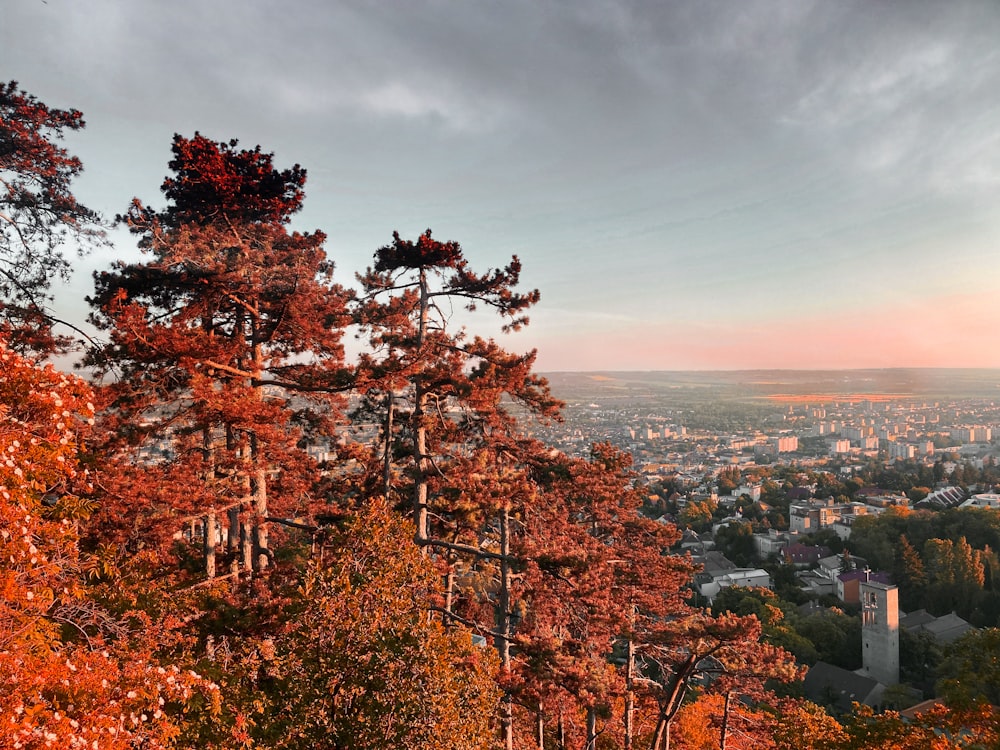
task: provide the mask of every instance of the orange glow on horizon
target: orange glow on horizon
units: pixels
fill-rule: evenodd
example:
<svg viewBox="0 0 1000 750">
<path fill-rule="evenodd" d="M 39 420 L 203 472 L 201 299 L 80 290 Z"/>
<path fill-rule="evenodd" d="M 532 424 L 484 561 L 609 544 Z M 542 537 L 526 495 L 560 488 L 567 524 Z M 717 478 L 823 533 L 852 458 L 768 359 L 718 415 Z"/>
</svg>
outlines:
<svg viewBox="0 0 1000 750">
<path fill-rule="evenodd" d="M 875 306 L 866 310 L 838 311 L 797 319 L 791 310 L 787 318 L 741 325 L 739 320 L 679 322 L 676 326 L 661 322 L 612 330 L 588 331 L 579 327 L 554 340 L 539 341 L 539 370 L 737 370 L 760 369 L 856 369 L 961 367 L 1000 368 L 1000 349 L 996 345 L 996 321 L 1000 319 L 1000 299 L 953 295 L 929 300 L 915 300 L 902 304 Z"/>
</svg>

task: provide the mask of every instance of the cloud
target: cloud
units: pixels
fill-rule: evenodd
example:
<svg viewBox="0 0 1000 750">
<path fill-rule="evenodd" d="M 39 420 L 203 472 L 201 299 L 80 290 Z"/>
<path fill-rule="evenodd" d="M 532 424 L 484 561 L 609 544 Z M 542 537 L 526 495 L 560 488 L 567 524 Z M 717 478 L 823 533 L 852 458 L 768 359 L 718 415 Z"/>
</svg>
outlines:
<svg viewBox="0 0 1000 750">
<path fill-rule="evenodd" d="M 689 3 L 589 0 L 565 3 L 416 1 L 401 3 L 303 1 L 286 6 L 267 0 L 201 2 L 17 0 L 5 9 L 8 33 L 0 51 L 7 72 L 52 105 L 80 107 L 91 124 L 78 140 L 88 168 L 81 186 L 102 184 L 109 212 L 119 211 L 132 193 L 154 201 L 174 131 L 241 140 L 277 152 L 279 163 L 300 162 L 311 172 L 304 226 L 329 230 L 331 251 L 347 274 L 369 262 L 371 250 L 396 227 L 409 234 L 427 228 L 462 241 L 479 263 L 501 263 L 515 250 L 544 298 L 535 316 L 542 325 L 548 303 L 566 312 L 551 312 L 560 350 L 602 330 L 598 353 L 630 345 L 642 352 L 642 335 L 666 319 L 696 331 L 702 313 L 724 305 L 781 318 L 788 306 L 798 314 L 834 302 L 859 308 L 882 289 L 940 291 L 956 276 L 945 266 L 972 267 L 996 244 L 1000 173 L 1000 8 L 994 0 L 836 0 L 701 0 Z"/>
<path fill-rule="evenodd" d="M 843 41 L 817 45 L 813 54 L 807 54 L 802 78 L 812 83 L 776 119 L 802 142 L 828 143 L 830 151 L 841 156 L 840 166 L 883 181 L 888 189 L 922 190 L 947 194 L 967 194 L 1000 184 L 1000 143 L 996 138 L 998 111 L 994 103 L 1000 95 L 1000 58 L 994 46 L 1000 31 L 1000 6 L 975 3 L 958 3 L 939 6 L 891 4 L 880 5 L 884 15 L 869 19 L 862 13 L 846 14 L 834 23 Z"/>
</svg>

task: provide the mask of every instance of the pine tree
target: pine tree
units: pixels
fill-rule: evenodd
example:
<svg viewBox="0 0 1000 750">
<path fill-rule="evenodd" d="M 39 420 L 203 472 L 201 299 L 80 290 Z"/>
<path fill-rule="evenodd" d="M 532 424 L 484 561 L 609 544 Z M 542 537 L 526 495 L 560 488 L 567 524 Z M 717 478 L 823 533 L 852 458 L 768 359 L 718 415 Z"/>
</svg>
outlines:
<svg viewBox="0 0 1000 750">
<path fill-rule="evenodd" d="M 460 305 L 470 312 L 481 306 L 493 310 L 504 320 L 503 332 L 515 331 L 528 322 L 525 311 L 539 300 L 539 291 L 516 292 L 522 266 L 515 255 L 505 268 L 473 273 L 459 243 L 435 241 L 429 229 L 415 241 L 403 240 L 396 232 L 392 243 L 377 250 L 374 265 L 359 277 L 364 294 L 356 308 L 355 320 L 370 340 L 372 351 L 360 357 L 359 386 L 368 398 L 384 404 L 386 489 L 391 491 L 390 466 L 396 456 L 407 460 L 412 482 L 410 497 L 418 545 L 435 544 L 429 521 L 431 476 L 442 473 L 450 451 L 488 439 L 494 433 L 509 434 L 515 422 L 506 398 L 542 416 L 555 417 L 560 404 L 550 396 L 546 382 L 531 372 L 536 352 L 519 355 L 509 354 L 488 338 L 469 337 L 464 329 L 450 330 L 448 321 L 452 305 Z M 396 411 L 404 412 L 405 435 L 393 435 Z M 396 450 L 389 448 L 397 438 L 405 442 Z"/>
<path fill-rule="evenodd" d="M 906 535 L 902 535 L 896 554 L 896 562 L 893 573 L 893 578 L 897 581 L 900 591 L 900 604 L 903 609 L 908 611 L 918 607 L 923 598 L 928 581 L 924 566 L 919 554 L 910 542 Z"/>
<path fill-rule="evenodd" d="M 19 350 L 28 349 L 47 353 L 68 343 L 65 339 L 52 335 L 52 325 L 57 322 L 50 307 L 52 281 L 69 277 L 70 266 L 60 247 L 71 238 L 82 251 L 105 242 L 98 215 L 77 200 L 70 185 L 82 170 L 82 162 L 58 143 L 69 132 L 84 128 L 83 114 L 76 110 L 62 110 L 49 107 L 11 81 L 0 85 L 0 210 L 0 330 L 8 336 L 8 345 Z"/>
<path fill-rule="evenodd" d="M 236 141 L 217 143 L 197 134 L 192 138 L 174 136 L 171 171 L 161 186 L 169 204 L 159 212 L 135 200 L 124 218 L 151 260 L 134 264 L 117 263 L 113 271 L 97 274 L 93 321 L 110 334 L 110 343 L 89 353 L 89 364 L 116 378 L 107 390 L 109 428 L 132 446 L 159 442 L 167 447 L 169 461 L 146 468 L 172 491 L 150 498 L 151 507 L 169 507 L 174 517 L 204 514 L 206 571 L 213 574 L 217 514 L 228 513 L 228 552 L 232 570 L 264 570 L 271 560 L 268 520 L 276 505 L 285 510 L 300 509 L 307 489 L 304 456 L 297 446 L 300 431 L 326 425 L 331 414 L 331 393 L 347 385 L 340 341 L 346 293 L 332 283 L 332 266 L 323 253 L 324 234 L 291 232 L 285 226 L 302 205 L 305 173 L 298 165 L 280 172 L 262 149 L 238 150 Z"/>
</svg>

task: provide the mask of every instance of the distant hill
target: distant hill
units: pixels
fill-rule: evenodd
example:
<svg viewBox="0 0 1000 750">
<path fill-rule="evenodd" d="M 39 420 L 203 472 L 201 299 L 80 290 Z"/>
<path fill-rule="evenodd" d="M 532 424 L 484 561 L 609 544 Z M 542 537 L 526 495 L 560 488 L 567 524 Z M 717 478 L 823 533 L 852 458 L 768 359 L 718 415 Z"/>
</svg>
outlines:
<svg viewBox="0 0 1000 750">
<path fill-rule="evenodd" d="M 549 381 L 556 396 L 566 400 L 612 401 L 671 395 L 686 399 L 719 398 L 740 400 L 771 399 L 782 395 L 794 401 L 812 395 L 816 401 L 872 398 L 876 399 L 897 398 L 928 400 L 1000 399 L 1000 369 L 898 368 L 891 369 L 833 370 L 655 371 L 556 372 L 543 374 Z"/>
</svg>

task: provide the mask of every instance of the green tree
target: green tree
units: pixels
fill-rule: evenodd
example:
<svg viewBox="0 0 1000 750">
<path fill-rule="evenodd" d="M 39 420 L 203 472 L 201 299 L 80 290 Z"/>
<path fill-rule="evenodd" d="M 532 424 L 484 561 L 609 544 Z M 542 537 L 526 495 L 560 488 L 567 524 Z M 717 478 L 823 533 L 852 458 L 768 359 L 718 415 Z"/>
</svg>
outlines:
<svg viewBox="0 0 1000 750">
<path fill-rule="evenodd" d="M 924 558 L 928 578 L 927 601 L 928 608 L 939 615 L 954 610 L 964 617 L 969 617 L 982 593 L 985 576 L 984 566 L 978 551 L 973 549 L 964 536 L 954 542 L 949 539 L 930 538 L 926 543 Z"/>
<path fill-rule="evenodd" d="M 996 628 L 969 631 L 946 649 L 944 658 L 939 668 L 938 692 L 950 702 L 960 707 L 981 701 L 1000 706 L 1000 629 Z"/>
<path fill-rule="evenodd" d="M 756 558 L 756 550 L 751 523 L 733 522 L 720 527 L 714 535 L 714 539 L 717 549 L 739 566 L 745 567 L 753 564 Z"/>
<path fill-rule="evenodd" d="M 697 532 L 704 532 L 712 527 L 713 515 L 718 506 L 716 501 L 709 499 L 700 501 L 694 500 L 687 503 L 681 511 L 678 520 L 680 525 L 692 529 Z"/>
<path fill-rule="evenodd" d="M 797 661 L 802 664 L 814 664 L 818 659 L 818 653 L 814 645 L 796 630 L 795 623 L 799 618 L 793 614 L 793 606 L 788 602 L 781 600 L 771 590 L 760 588 L 748 588 L 733 586 L 722 589 L 712 602 L 712 610 L 715 615 L 730 613 L 743 617 L 753 614 L 761 623 L 765 641 L 794 655 Z"/>
<path fill-rule="evenodd" d="M 393 515 L 383 503 L 374 502 L 325 543 L 324 563 L 306 570 L 287 633 L 276 639 L 273 659 L 263 662 L 262 669 L 275 683 L 269 693 L 273 702 L 256 718 L 255 740 L 274 748 L 325 748 L 341 750 L 380 750 L 387 747 L 427 750 L 471 750 L 493 746 L 495 736 L 492 721 L 501 694 L 496 682 L 497 659 L 491 650 L 473 645 L 469 631 L 457 626 L 446 628 L 437 620 L 428 618 L 426 602 L 439 593 L 440 581 L 433 566 L 412 543 L 413 525 Z"/>
<path fill-rule="evenodd" d="M 849 670 L 858 669 L 861 665 L 861 627 L 860 618 L 847 615 L 839 611 L 830 611 L 810 615 L 799 620 L 796 624 L 796 631 L 815 646 L 819 659 Z"/>
<path fill-rule="evenodd" d="M 912 631 L 900 628 L 899 635 L 900 679 L 901 683 L 909 684 L 921 690 L 926 694 L 933 694 L 939 667 L 943 654 L 942 646 L 935 636 L 925 631 Z"/>
<path fill-rule="evenodd" d="M 907 611 L 918 608 L 923 600 L 928 581 L 922 559 L 905 534 L 901 536 L 892 573 L 899 588 L 900 606 Z"/>
</svg>

